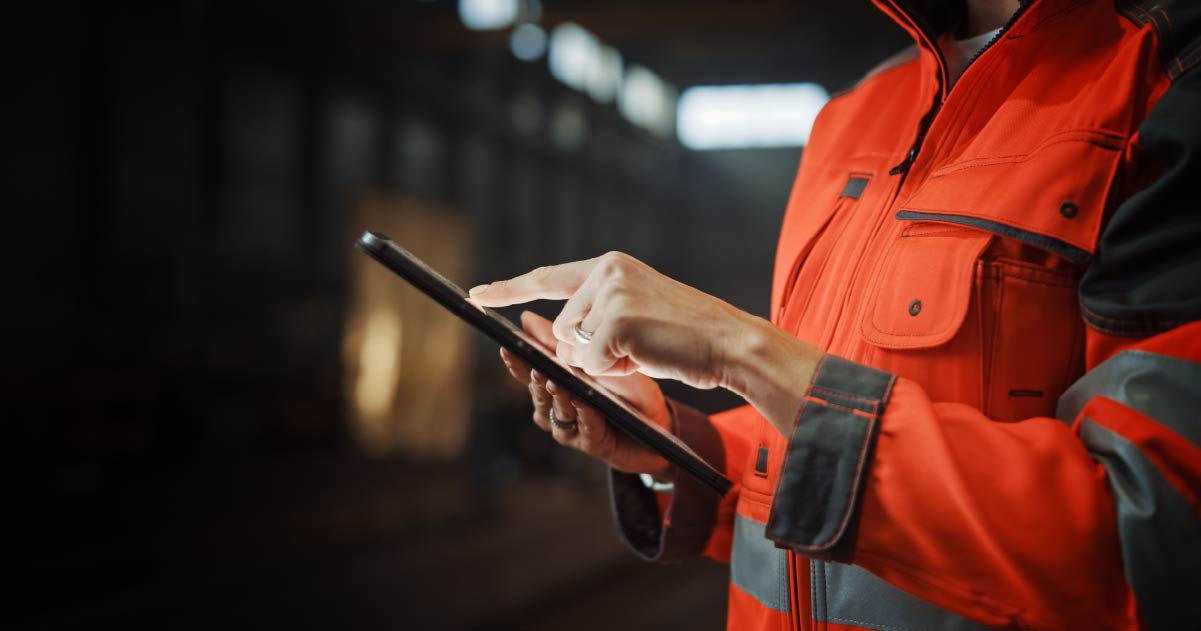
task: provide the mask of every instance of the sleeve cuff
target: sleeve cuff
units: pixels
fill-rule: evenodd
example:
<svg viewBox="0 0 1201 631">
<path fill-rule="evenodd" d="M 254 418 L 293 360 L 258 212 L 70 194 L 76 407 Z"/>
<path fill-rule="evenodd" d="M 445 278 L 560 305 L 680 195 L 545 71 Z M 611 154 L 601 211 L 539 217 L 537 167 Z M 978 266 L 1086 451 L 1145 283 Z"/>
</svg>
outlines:
<svg viewBox="0 0 1201 631">
<path fill-rule="evenodd" d="M 861 494 L 870 464 L 879 424 L 896 379 L 895 375 L 827 354 L 820 364 L 804 400 L 782 464 L 765 534 L 779 546 L 817 559 L 848 562 L 853 559 Z"/>
<path fill-rule="evenodd" d="M 611 500 L 618 532 L 622 541 L 640 557 L 648 561 L 675 561 L 699 555 L 703 550 L 712 532 L 721 498 L 705 484 L 677 470 L 671 485 L 673 489 L 662 497 L 644 484 L 639 475 L 611 470 L 610 481 Z M 700 412 L 675 402 L 671 402 L 675 419 L 675 433 L 698 454 L 720 470 L 724 469 L 724 448 L 719 435 L 707 416 Z"/>
</svg>

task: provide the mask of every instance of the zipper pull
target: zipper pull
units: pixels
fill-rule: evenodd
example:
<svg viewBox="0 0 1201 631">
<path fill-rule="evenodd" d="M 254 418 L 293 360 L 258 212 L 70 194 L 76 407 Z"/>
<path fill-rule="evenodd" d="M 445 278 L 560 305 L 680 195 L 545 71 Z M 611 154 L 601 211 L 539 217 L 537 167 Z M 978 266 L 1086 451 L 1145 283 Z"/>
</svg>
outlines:
<svg viewBox="0 0 1201 631">
<path fill-rule="evenodd" d="M 902 162 L 890 169 L 889 174 L 892 175 L 898 175 L 906 173 L 915 160 L 918 154 L 918 149 L 915 145 L 909 151 L 906 157 Z"/>
</svg>

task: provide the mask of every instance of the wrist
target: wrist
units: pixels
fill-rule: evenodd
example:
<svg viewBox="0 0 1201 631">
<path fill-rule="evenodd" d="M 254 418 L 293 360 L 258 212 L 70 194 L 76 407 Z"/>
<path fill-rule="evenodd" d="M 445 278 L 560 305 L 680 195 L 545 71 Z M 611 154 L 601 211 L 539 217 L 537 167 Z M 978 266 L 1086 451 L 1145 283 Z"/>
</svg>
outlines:
<svg viewBox="0 0 1201 631">
<path fill-rule="evenodd" d="M 782 433 L 789 434 L 802 401 L 806 395 L 817 365 L 824 353 L 816 347 L 787 333 L 764 319 L 748 315 L 739 335 L 730 337 L 730 347 L 724 352 L 721 373 L 722 386 L 743 397 Z"/>
</svg>

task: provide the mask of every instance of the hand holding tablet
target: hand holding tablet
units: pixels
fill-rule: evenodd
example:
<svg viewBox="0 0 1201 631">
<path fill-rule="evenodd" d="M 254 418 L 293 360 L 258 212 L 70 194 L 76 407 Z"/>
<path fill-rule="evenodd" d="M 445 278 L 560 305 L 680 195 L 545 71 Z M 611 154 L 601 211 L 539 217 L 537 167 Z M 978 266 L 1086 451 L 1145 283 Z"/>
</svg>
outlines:
<svg viewBox="0 0 1201 631">
<path fill-rule="evenodd" d="M 572 362 L 589 367 L 587 363 L 563 361 L 544 345 L 491 309 L 474 305 L 465 292 L 386 237 L 366 231 L 357 244 L 364 252 L 458 316 L 496 341 L 510 353 L 532 367 L 577 400 L 594 409 L 619 431 L 660 455 L 681 471 L 693 476 L 723 496 L 732 486 L 731 482 L 657 422 L 631 406 L 619 396 L 584 372 L 571 366 Z M 555 331 L 555 337 L 561 340 L 568 335 L 575 341 L 574 345 L 558 344 L 559 352 L 572 352 L 598 346 L 581 342 L 569 326 L 566 331 Z M 633 374 L 638 367 L 615 361 L 598 374 Z M 576 292 L 564 288 L 560 299 L 566 299 Z M 588 323 L 584 320 L 581 335 L 588 336 Z M 604 361 L 605 352 L 598 352 L 597 357 Z"/>
</svg>

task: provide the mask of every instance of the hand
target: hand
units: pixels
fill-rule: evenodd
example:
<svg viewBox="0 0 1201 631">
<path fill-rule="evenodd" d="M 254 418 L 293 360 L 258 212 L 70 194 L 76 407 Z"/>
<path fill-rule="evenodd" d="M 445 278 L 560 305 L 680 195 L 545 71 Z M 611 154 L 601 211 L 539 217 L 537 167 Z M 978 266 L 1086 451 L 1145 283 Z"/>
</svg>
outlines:
<svg viewBox="0 0 1201 631">
<path fill-rule="evenodd" d="M 596 376 L 624 376 L 639 372 L 652 377 L 676 379 L 697 388 L 725 387 L 743 396 L 782 432 L 788 433 L 822 352 L 767 322 L 697 290 L 662 275 L 640 261 L 622 253 L 609 253 L 597 258 L 538 269 L 518 277 L 471 289 L 470 299 L 483 306 L 504 306 L 539 299 L 568 300 L 552 326 L 558 357 Z M 577 326 L 592 335 L 589 344 L 581 343 L 573 329 Z"/>
<path fill-rule="evenodd" d="M 574 399 L 572 395 L 536 371 L 518 357 L 501 348 L 501 357 L 513 378 L 527 386 L 534 404 L 534 422 L 542 429 L 550 432 L 557 442 L 605 462 L 615 469 L 630 473 L 649 473 L 661 478 L 667 477 L 669 466 L 666 460 L 648 448 L 615 429 L 594 409 Z M 639 373 L 627 376 L 597 377 L 604 385 L 665 428 L 670 429 L 670 412 L 658 385 L 651 379 Z M 545 346 L 553 349 L 557 343 L 551 331 L 551 322 L 530 312 L 524 312 L 521 317 L 523 328 Z M 559 422 L 577 422 L 576 430 L 565 430 L 553 427 L 548 419 L 552 405 Z"/>
</svg>

